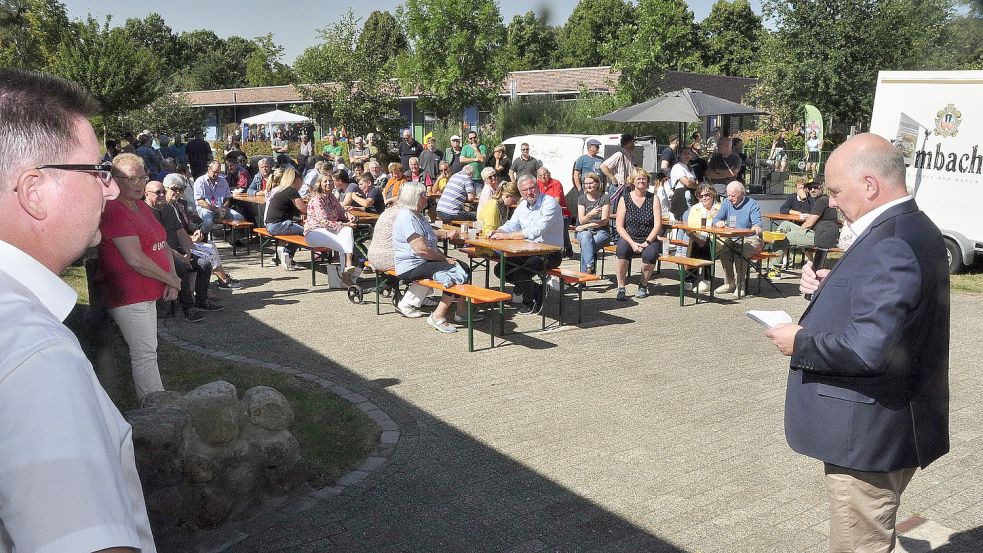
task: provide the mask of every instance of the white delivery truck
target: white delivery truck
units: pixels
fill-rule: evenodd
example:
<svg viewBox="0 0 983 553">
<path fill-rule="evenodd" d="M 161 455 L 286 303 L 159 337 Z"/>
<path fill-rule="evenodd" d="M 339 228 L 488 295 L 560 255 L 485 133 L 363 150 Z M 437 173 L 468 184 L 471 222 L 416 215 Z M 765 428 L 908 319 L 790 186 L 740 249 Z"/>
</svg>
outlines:
<svg viewBox="0 0 983 553">
<path fill-rule="evenodd" d="M 945 238 L 951 272 L 956 272 L 973 263 L 975 255 L 983 251 L 983 137 L 983 71 L 881 71 L 878 77 L 870 131 L 893 141 L 904 152 L 907 168 L 907 186 L 919 206 L 941 230 Z"/>
<path fill-rule="evenodd" d="M 540 161 L 550 172 L 552 177 L 562 183 L 565 192 L 570 198 L 570 192 L 574 187 L 572 177 L 574 163 L 583 155 L 587 153 L 586 141 L 593 138 L 601 142 L 600 156 L 606 159 L 620 149 L 620 135 L 547 134 L 513 136 L 503 141 L 510 159 L 515 160 L 519 155 L 519 145 L 527 142 L 530 146 L 530 156 Z M 658 153 L 655 139 L 636 139 L 634 155 L 636 164 L 654 173 L 658 167 Z"/>
</svg>

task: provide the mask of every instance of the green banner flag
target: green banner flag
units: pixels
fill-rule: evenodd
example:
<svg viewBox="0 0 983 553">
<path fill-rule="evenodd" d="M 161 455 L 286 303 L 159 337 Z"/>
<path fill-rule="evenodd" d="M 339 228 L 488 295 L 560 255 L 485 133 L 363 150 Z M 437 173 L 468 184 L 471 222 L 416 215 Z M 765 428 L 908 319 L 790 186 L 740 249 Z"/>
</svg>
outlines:
<svg viewBox="0 0 983 553">
<path fill-rule="evenodd" d="M 815 106 L 808 104 L 804 104 L 804 136 L 807 140 L 810 132 L 815 131 L 818 139 L 822 142 L 824 137 L 823 132 L 823 122 L 821 113 Z"/>
</svg>

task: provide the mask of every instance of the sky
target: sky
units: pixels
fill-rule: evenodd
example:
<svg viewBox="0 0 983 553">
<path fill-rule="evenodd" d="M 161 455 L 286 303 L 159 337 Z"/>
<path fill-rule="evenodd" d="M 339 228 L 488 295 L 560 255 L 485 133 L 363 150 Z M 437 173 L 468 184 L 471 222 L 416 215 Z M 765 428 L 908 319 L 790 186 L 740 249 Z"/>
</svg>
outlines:
<svg viewBox="0 0 983 553">
<path fill-rule="evenodd" d="M 175 33 L 200 29 L 210 29 L 223 39 L 234 34 L 249 39 L 272 32 L 275 41 L 285 48 L 285 62 L 290 63 L 306 48 L 317 42 L 316 29 L 325 27 L 337 20 L 350 7 L 356 16 L 364 20 L 373 10 L 393 11 L 404 2 L 397 0 L 374 0 L 358 3 L 348 3 L 336 0 L 281 0 L 273 3 L 268 0 L 241 0 L 231 3 L 217 1 L 187 0 L 175 0 L 159 3 L 133 1 L 127 2 L 100 0 L 62 0 L 66 4 L 70 18 L 83 19 L 88 13 L 100 20 L 111 14 L 113 24 L 120 25 L 128 18 L 135 17 L 142 18 L 156 10 Z M 558 25 L 564 23 L 580 0 L 499 0 L 500 11 L 506 24 L 517 14 L 532 10 L 540 15 L 547 14 L 550 25 Z M 715 0 L 688 0 L 697 22 L 705 18 Z M 760 0 L 751 0 L 752 8 L 760 14 Z"/>
</svg>

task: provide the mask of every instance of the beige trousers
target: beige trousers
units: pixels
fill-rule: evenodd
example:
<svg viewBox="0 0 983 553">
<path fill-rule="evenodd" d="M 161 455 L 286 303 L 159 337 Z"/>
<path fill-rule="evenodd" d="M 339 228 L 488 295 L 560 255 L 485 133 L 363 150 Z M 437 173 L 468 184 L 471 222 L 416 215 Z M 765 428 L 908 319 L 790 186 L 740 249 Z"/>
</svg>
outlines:
<svg viewBox="0 0 983 553">
<path fill-rule="evenodd" d="M 114 308 L 108 311 L 119 327 L 128 347 L 134 386 L 137 398 L 141 399 L 149 393 L 164 390 L 159 371 L 157 359 L 157 327 L 156 304 L 153 300 Z"/>
<path fill-rule="evenodd" d="M 896 541 L 895 523 L 901 495 L 913 476 L 915 468 L 900 469 L 892 472 L 862 472 L 828 464 L 824 466 L 831 511 L 829 549 L 830 553 L 889 553 L 895 549 Z"/>
</svg>

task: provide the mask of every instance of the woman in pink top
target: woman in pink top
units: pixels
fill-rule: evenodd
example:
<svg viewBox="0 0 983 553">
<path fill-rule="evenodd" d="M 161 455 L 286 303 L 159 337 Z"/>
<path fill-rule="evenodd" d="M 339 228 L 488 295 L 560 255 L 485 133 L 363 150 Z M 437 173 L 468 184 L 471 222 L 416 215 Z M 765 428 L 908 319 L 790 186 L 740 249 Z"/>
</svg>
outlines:
<svg viewBox="0 0 983 553">
<path fill-rule="evenodd" d="M 344 253 L 343 257 L 341 278 L 346 285 L 352 285 L 352 275 L 355 270 L 352 259 L 354 244 L 353 230 L 354 226 L 354 218 L 342 206 L 339 201 L 331 192 L 334 183 L 331 175 L 324 175 L 311 186 L 308 201 L 304 235 L 307 242 L 311 247 L 325 247 Z"/>
</svg>

